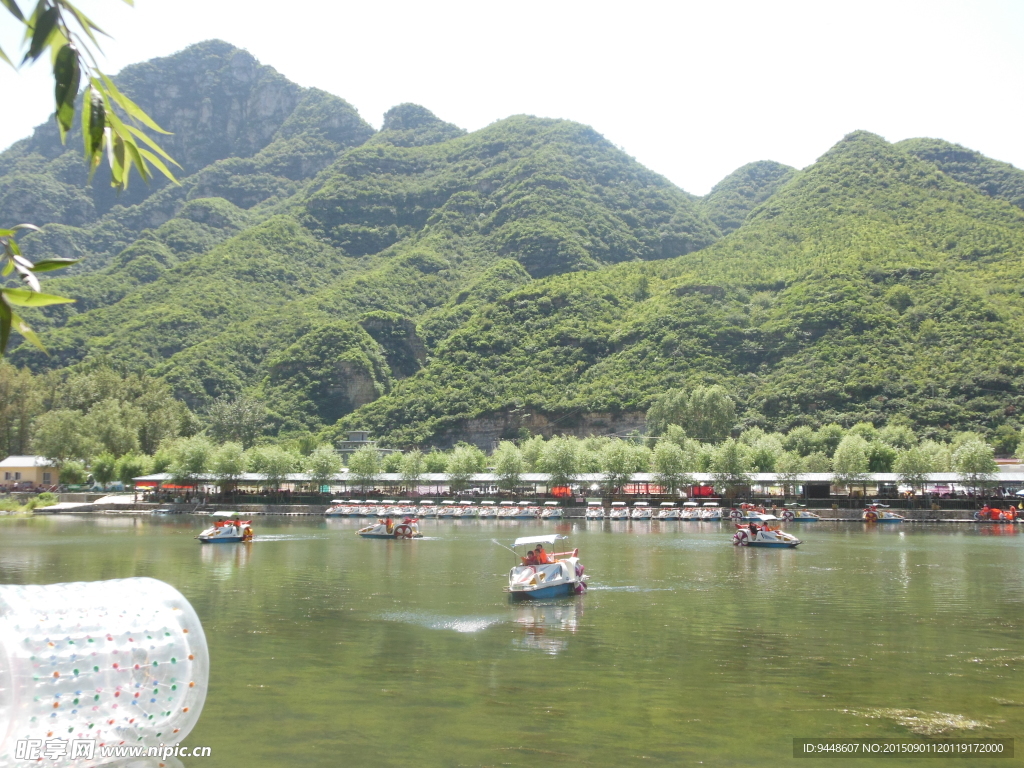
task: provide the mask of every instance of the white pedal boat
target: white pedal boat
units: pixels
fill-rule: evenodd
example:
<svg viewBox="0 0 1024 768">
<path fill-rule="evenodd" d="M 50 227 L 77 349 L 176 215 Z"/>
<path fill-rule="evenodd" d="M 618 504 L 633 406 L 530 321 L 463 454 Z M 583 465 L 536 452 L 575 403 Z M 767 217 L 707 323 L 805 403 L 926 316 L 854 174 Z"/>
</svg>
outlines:
<svg viewBox="0 0 1024 768">
<path fill-rule="evenodd" d="M 389 518 L 374 523 L 358 530 L 356 534 L 363 538 L 384 539 L 406 539 L 423 538 L 418 528 L 418 518 L 404 517 L 401 523 L 396 524 Z"/>
<path fill-rule="evenodd" d="M 539 517 L 540 512 L 540 508 L 534 505 L 533 502 L 520 502 L 518 506 L 514 508 L 513 514 L 510 516 L 514 519 L 535 519 Z"/>
<path fill-rule="evenodd" d="M 492 501 L 483 501 L 480 505 L 478 513 L 478 518 L 495 518 L 497 515 L 496 503 Z"/>
<path fill-rule="evenodd" d="M 661 502 L 656 518 L 660 520 L 678 520 L 680 517 L 680 511 L 673 502 Z"/>
<path fill-rule="evenodd" d="M 324 513 L 325 517 L 345 517 L 349 516 L 353 503 L 357 504 L 360 502 L 354 502 L 336 499 L 331 501 L 331 505 Z"/>
<path fill-rule="evenodd" d="M 734 521 L 753 522 L 764 523 L 779 520 L 776 515 L 766 512 L 763 507 L 756 506 L 748 503 L 742 503 L 739 508 L 733 508 L 730 513 L 730 518 Z"/>
<path fill-rule="evenodd" d="M 629 511 L 624 502 L 612 502 L 608 517 L 610 520 L 625 520 L 629 519 Z"/>
<path fill-rule="evenodd" d="M 586 511 L 585 518 L 589 520 L 603 520 L 605 516 L 604 510 L 602 502 L 596 502 L 592 501 L 588 502 Z"/>
<path fill-rule="evenodd" d="M 784 507 L 781 513 L 781 519 L 787 522 L 816 522 L 820 520 L 820 516 L 805 509 L 800 509 L 792 510 Z"/>
<path fill-rule="evenodd" d="M 547 501 L 545 504 L 539 515 L 541 519 L 562 519 L 564 515 L 562 509 L 557 502 Z"/>
<path fill-rule="evenodd" d="M 699 514 L 699 518 L 702 520 L 722 520 L 722 512 L 717 502 L 705 502 Z"/>
<path fill-rule="evenodd" d="M 862 515 L 862 519 L 866 522 L 873 523 L 900 523 L 905 520 L 904 516 L 898 514 L 879 504 L 872 504 L 866 507 Z"/>
<path fill-rule="evenodd" d="M 773 548 L 794 548 L 802 543 L 801 540 L 790 534 L 780 530 L 771 528 L 765 525 L 758 525 L 754 523 L 752 531 L 749 525 L 736 525 L 737 529 L 733 537 L 733 545 L 738 546 Z"/>
<path fill-rule="evenodd" d="M 584 568 L 578 557 L 578 548 L 567 552 L 548 553 L 547 557 L 550 562 L 531 564 L 525 562 L 526 558 L 520 558 L 521 562 L 510 570 L 508 591 L 513 599 L 540 599 L 581 594 L 586 591 L 586 579 L 584 575 Z M 539 544 L 554 548 L 556 542 L 566 539 L 565 535 L 553 534 L 552 535 L 521 537 L 515 540 L 511 549 L 515 552 L 516 548 L 522 546 L 532 547 Z"/>
<path fill-rule="evenodd" d="M 697 502 L 688 501 L 683 503 L 682 508 L 679 513 L 679 517 L 678 519 L 686 521 L 699 520 L 701 515 Z"/>
<path fill-rule="evenodd" d="M 476 509 L 473 501 L 461 501 L 453 513 L 452 517 L 457 518 L 476 518 Z"/>
<path fill-rule="evenodd" d="M 635 502 L 634 507 L 630 515 L 631 519 L 637 520 L 644 519 L 649 520 L 652 516 L 651 510 L 647 502 Z"/>
<path fill-rule="evenodd" d="M 254 534 L 250 520 L 242 521 L 236 513 L 214 512 L 212 516 L 228 518 L 217 522 L 212 526 L 202 531 L 196 538 L 202 543 L 234 543 L 251 541 Z"/>
</svg>

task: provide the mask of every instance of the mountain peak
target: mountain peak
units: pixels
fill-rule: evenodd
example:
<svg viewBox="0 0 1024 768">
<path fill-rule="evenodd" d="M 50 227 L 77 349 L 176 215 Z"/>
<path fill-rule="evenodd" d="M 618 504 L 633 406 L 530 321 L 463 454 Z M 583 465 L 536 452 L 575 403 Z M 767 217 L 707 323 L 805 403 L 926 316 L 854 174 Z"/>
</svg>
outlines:
<svg viewBox="0 0 1024 768">
<path fill-rule="evenodd" d="M 422 146 L 441 142 L 464 135 L 466 131 L 454 125 L 441 120 L 429 110 L 417 104 L 404 103 L 391 108 L 385 113 L 382 131 L 374 141 L 400 146 Z"/>
</svg>

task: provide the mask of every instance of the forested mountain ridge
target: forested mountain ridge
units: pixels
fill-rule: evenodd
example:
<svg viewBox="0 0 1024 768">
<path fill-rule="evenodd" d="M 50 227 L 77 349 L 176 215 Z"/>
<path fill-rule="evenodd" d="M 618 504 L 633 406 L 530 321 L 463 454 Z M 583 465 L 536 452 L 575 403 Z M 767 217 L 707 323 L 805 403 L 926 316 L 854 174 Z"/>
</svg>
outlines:
<svg viewBox="0 0 1024 768">
<path fill-rule="evenodd" d="M 584 433 L 642 427 L 644 410 L 665 389 L 721 382 L 737 401 L 740 424 L 777 428 L 908 416 L 927 434 L 1019 424 L 1022 327 L 1020 282 L 1024 252 L 1024 172 L 932 138 L 890 144 L 870 133 L 854 132 L 801 172 L 769 160 L 748 164 L 726 177 L 705 198 L 695 198 L 634 161 L 590 128 L 570 121 L 514 116 L 468 134 L 416 104 L 397 105 L 376 132 L 342 98 L 300 88 L 233 47 L 215 41 L 122 72 L 134 98 L 171 128 L 183 118 L 154 109 L 144 92 L 184 99 L 182 112 L 194 120 L 209 100 L 207 146 L 167 145 L 186 166 L 179 186 L 138 184 L 112 208 L 105 192 L 74 185 L 75 136 L 65 150 L 44 140 L 48 129 L 0 154 L 0 199 L 31 181 L 75 203 L 23 243 L 29 256 L 89 254 L 75 275 L 46 281 L 49 288 L 78 300 L 29 318 L 43 333 L 49 356 L 22 345 L 10 358 L 37 371 L 103 363 L 156 375 L 196 413 L 245 394 L 265 404 L 271 433 L 339 435 L 345 428 L 366 428 L 398 445 L 489 441 L 530 431 Z M 191 97 L 181 83 L 198 83 Z"/>
<path fill-rule="evenodd" d="M 1024 400 L 1014 382 L 1024 371 L 1021 279 L 1024 275 L 1024 212 L 948 176 L 935 166 L 869 133 L 851 134 L 750 213 L 743 227 L 706 249 L 665 261 L 612 266 L 594 275 L 569 274 L 534 283 L 482 309 L 434 351 L 433 362 L 388 395 L 345 418 L 339 426 L 368 425 L 400 442 L 452 441 L 502 412 L 542 413 L 570 432 L 575 414 L 644 412 L 655 396 L 669 388 L 722 382 L 737 399 L 744 424 L 774 427 L 866 420 L 882 423 L 895 414 L 909 415 L 928 433 L 1014 422 Z"/>
<path fill-rule="evenodd" d="M 78 303 L 32 319 L 44 332 L 49 356 L 21 347 L 12 358 L 40 370 L 100 356 L 118 365 L 151 370 L 162 376 L 191 407 L 201 410 L 215 398 L 255 390 L 267 399 L 276 428 L 317 429 L 390 390 L 394 382 L 415 372 L 428 355 L 427 348 L 454 330 L 474 308 L 533 278 L 573 270 L 598 270 L 610 262 L 669 258 L 708 245 L 720 236 L 694 198 L 635 162 L 587 126 L 517 115 L 469 135 L 417 105 L 400 105 L 386 113 L 382 130 L 365 136 L 361 121 L 349 122 L 351 146 L 330 146 L 334 159 L 308 180 L 251 204 L 241 194 L 265 189 L 261 161 L 283 142 L 290 152 L 297 141 L 287 128 L 311 101 L 321 105 L 305 123 L 298 150 L 284 156 L 305 158 L 320 144 L 324 113 L 333 114 L 344 101 L 308 91 L 264 147 L 249 158 L 223 158 L 134 206 L 113 209 L 93 226 L 96 230 L 142 219 L 159 226 L 134 229 L 136 238 L 94 272 L 49 281 L 50 289 L 78 298 Z M 36 256 L 55 240 L 51 223 L 40 237 L 26 238 L 26 252 Z M 146 218 L 155 209 L 173 214 Z"/>
</svg>

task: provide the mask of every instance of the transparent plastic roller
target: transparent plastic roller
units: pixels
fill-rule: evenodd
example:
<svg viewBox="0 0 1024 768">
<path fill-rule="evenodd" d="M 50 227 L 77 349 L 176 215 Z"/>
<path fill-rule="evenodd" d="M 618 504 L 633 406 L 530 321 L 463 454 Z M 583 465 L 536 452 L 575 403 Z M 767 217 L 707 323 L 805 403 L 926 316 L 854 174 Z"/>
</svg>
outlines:
<svg viewBox="0 0 1024 768">
<path fill-rule="evenodd" d="M 199 619 L 188 601 L 172 586 L 152 578 L 127 579 L 34 586 L 0 585 L 0 765 L 31 765 L 32 757 L 22 752 L 51 750 L 40 765 L 56 767 L 98 764 L 100 747 L 133 746 L 153 747 L 181 743 L 197 722 L 206 696 L 209 668 L 207 644 Z"/>
</svg>

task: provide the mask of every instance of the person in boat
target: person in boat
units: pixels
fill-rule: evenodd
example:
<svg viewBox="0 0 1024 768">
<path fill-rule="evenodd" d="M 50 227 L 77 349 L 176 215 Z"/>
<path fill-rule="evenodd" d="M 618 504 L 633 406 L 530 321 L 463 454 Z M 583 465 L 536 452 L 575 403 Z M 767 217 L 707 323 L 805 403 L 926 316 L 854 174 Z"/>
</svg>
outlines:
<svg viewBox="0 0 1024 768">
<path fill-rule="evenodd" d="M 528 550 L 525 556 L 521 558 L 523 565 L 533 566 L 538 564 L 536 554 L 534 550 Z"/>
<path fill-rule="evenodd" d="M 387 533 L 389 534 L 393 533 L 393 520 L 388 516 L 385 520 L 385 524 Z"/>
<path fill-rule="evenodd" d="M 547 564 L 553 562 L 551 558 L 544 549 L 542 544 L 538 544 L 535 551 L 536 555 L 537 562 L 540 564 Z"/>
<path fill-rule="evenodd" d="M 759 529 L 755 522 L 750 522 L 748 527 L 750 532 L 751 537 L 756 537 Z"/>
</svg>

